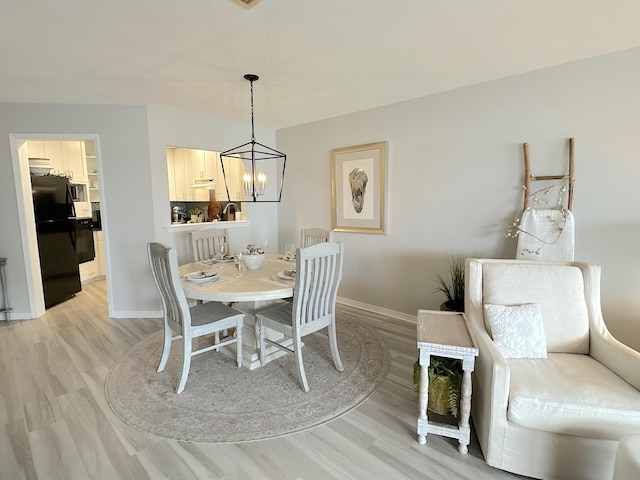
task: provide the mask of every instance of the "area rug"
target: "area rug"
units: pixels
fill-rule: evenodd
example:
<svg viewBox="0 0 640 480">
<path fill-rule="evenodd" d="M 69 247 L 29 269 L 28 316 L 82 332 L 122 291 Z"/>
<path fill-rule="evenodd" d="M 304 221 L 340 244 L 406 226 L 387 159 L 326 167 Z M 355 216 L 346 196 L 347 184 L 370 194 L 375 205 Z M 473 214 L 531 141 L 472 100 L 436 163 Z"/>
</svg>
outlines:
<svg viewBox="0 0 640 480">
<path fill-rule="evenodd" d="M 156 372 L 162 349 L 163 332 L 159 331 L 144 339 L 115 362 L 107 377 L 105 391 L 110 408 L 128 425 L 145 433 L 182 441 L 217 443 L 230 443 L 252 441 L 278 437 L 310 429 L 343 415 L 365 401 L 381 384 L 389 369 L 388 349 L 381 335 L 354 315 L 340 312 L 337 317 L 338 346 L 345 371 L 339 372 L 334 368 L 327 337 L 315 334 L 304 337 L 303 359 L 310 390 L 307 394 L 301 389 L 293 355 L 289 354 L 268 363 L 265 367 L 252 370 L 237 367 L 234 360 L 217 351 L 194 356 L 185 390 L 179 396 L 174 393 L 181 373 L 182 351 L 181 340 L 174 341 L 168 364 L 163 373 Z"/>
</svg>

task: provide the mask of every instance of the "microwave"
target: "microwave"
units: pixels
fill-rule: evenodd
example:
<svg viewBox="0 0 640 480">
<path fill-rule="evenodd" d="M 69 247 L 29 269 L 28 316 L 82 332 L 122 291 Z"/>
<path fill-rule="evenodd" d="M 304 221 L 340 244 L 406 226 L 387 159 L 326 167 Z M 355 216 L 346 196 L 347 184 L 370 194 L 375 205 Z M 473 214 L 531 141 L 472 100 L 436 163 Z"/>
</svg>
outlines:
<svg viewBox="0 0 640 480">
<path fill-rule="evenodd" d="M 74 202 L 84 202 L 88 201 L 87 190 L 87 185 L 83 183 L 69 183 L 69 191 Z"/>
</svg>

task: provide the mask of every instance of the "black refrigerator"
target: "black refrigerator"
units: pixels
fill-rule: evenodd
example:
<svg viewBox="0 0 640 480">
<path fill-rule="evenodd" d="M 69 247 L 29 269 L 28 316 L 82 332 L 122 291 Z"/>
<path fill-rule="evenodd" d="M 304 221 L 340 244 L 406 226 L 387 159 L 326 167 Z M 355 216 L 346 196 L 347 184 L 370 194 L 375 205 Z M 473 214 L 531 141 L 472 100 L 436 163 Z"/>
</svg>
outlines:
<svg viewBox="0 0 640 480">
<path fill-rule="evenodd" d="M 56 305 L 80 292 L 81 288 L 76 243 L 75 211 L 68 178 L 56 176 L 42 176 L 32 175 L 31 179 L 38 245 L 45 302 L 46 308 Z"/>
</svg>

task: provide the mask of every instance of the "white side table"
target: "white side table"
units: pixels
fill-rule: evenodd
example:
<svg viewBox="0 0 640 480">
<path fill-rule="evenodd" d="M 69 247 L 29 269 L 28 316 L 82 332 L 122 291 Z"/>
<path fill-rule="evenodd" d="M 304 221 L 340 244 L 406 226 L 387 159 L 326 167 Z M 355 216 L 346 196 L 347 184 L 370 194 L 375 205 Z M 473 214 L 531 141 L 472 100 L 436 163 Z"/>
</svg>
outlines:
<svg viewBox="0 0 640 480">
<path fill-rule="evenodd" d="M 422 445 L 426 444 L 427 434 L 435 434 L 459 439 L 459 453 L 467 454 L 470 440 L 470 427 L 469 420 L 471 408 L 471 397 L 472 389 L 471 374 L 474 369 L 475 358 L 480 353 L 469 331 L 465 318 L 462 313 L 424 310 L 418 310 L 417 323 L 417 344 L 419 351 L 420 376 L 419 389 L 419 414 L 417 424 L 418 441 Z M 459 414 L 459 425 L 455 426 L 434 422 L 429 422 L 427 415 L 428 391 L 428 375 L 427 371 L 431 355 L 462 360 L 462 367 L 463 373 Z"/>
</svg>

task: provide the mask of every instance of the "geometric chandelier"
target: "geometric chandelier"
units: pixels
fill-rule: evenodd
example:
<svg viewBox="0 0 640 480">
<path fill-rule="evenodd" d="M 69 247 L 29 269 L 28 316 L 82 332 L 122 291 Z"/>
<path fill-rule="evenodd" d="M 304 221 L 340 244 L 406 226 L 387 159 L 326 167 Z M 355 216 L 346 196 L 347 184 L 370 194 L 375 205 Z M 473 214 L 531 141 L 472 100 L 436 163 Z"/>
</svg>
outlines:
<svg viewBox="0 0 640 480">
<path fill-rule="evenodd" d="M 233 178 L 232 169 L 232 159 L 240 159 L 244 169 L 242 177 L 242 189 L 246 198 L 240 202 L 280 202 L 282 194 L 287 155 L 260 143 L 255 140 L 253 89 L 253 82 L 260 78 L 254 74 L 247 74 L 243 77 L 250 82 L 251 102 L 251 140 L 244 144 L 220 153 L 220 158 L 227 196 L 231 203 L 231 198 L 227 176 Z M 268 184 L 275 185 L 277 189 L 276 199 L 271 195 L 266 195 Z M 271 172 L 275 179 L 267 179 L 266 169 Z"/>
</svg>

